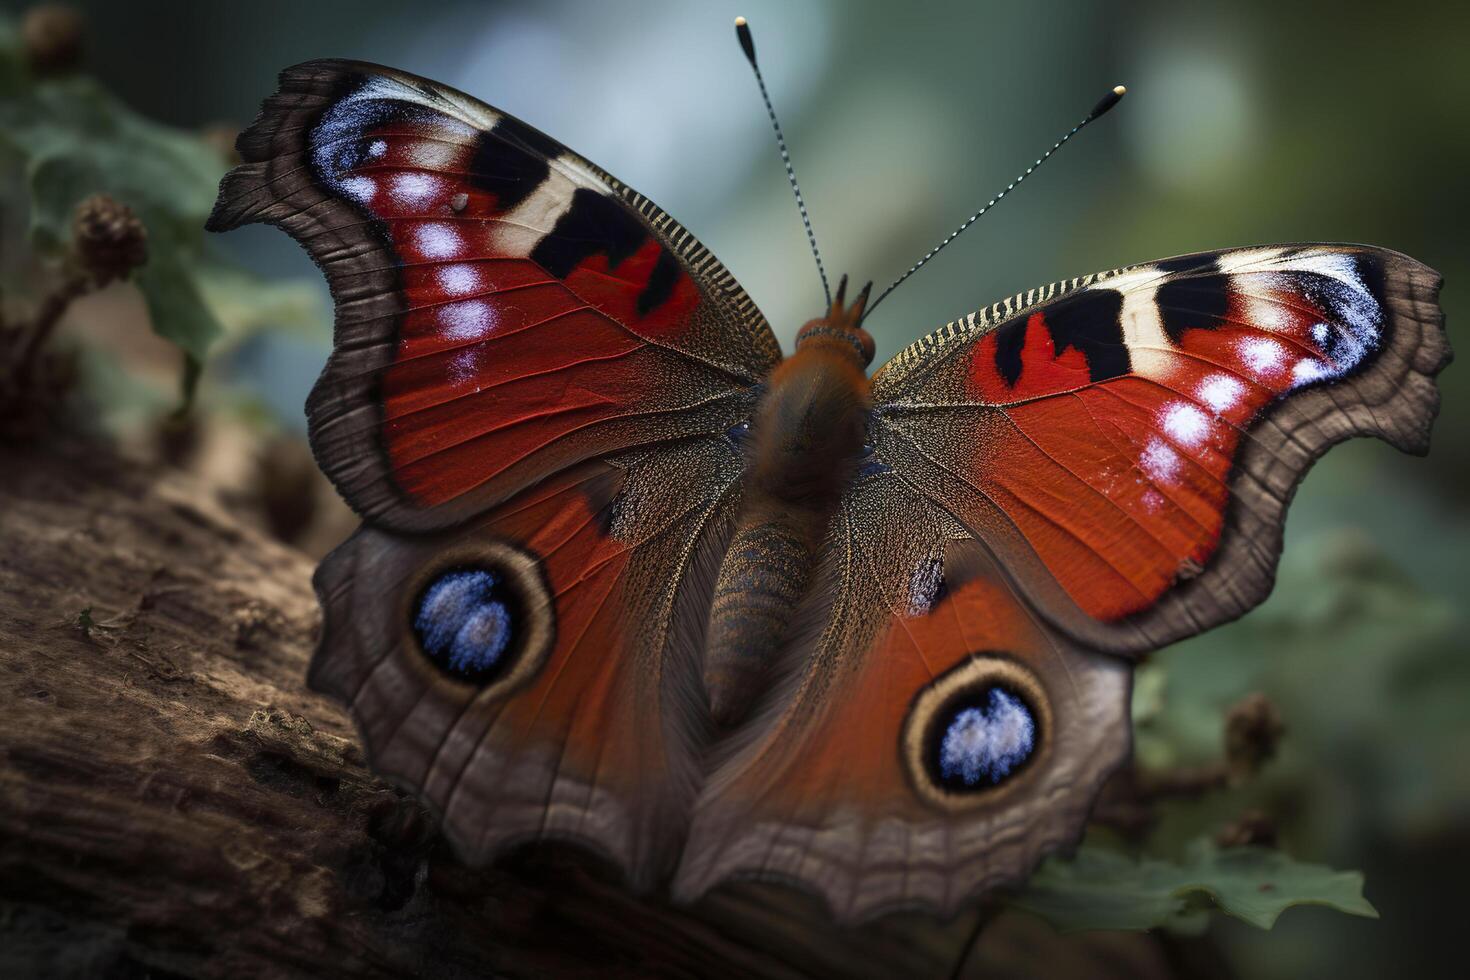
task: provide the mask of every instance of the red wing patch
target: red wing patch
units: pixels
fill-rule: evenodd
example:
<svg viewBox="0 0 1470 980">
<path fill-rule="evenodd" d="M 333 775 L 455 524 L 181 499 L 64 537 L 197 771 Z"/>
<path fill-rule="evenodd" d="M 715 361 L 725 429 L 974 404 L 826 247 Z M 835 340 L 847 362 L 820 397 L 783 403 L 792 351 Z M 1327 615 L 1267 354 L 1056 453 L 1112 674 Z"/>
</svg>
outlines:
<svg viewBox="0 0 1470 980">
<path fill-rule="evenodd" d="M 1274 564 L 1279 545 L 1278 514 L 1311 457 L 1348 434 L 1379 434 L 1412 449 L 1421 447 L 1437 400 L 1431 379 L 1447 355 L 1428 270 L 1394 253 L 1343 246 L 1288 246 L 1201 255 L 1142 266 L 1097 278 L 1058 298 L 1031 305 L 973 340 L 928 342 L 951 356 L 924 361 L 923 345 L 874 378 L 879 417 L 963 488 L 939 491 L 970 527 L 988 527 L 994 540 L 1017 534 L 1079 610 L 1096 621 L 1120 622 L 1150 610 L 1168 591 L 1210 567 L 1243 507 L 1276 526 L 1242 538 L 1245 565 L 1222 606 L 1246 607 Z M 1195 632 L 1181 612 L 1176 632 Z"/>
</svg>

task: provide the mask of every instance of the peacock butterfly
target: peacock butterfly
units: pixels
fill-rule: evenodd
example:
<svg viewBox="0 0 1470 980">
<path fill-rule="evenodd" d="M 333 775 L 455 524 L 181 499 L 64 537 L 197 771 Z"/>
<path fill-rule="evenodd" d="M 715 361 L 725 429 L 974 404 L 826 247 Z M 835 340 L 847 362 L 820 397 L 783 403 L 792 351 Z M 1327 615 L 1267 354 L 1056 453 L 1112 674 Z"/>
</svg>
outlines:
<svg viewBox="0 0 1470 980">
<path fill-rule="evenodd" d="M 1128 757 L 1131 665 L 1150 650 L 1240 616 L 1266 597 L 1279 556 L 1285 507 L 1313 459 L 1344 438 L 1370 434 L 1423 454 L 1439 398 L 1433 377 L 1450 360 L 1434 271 L 1397 252 L 1357 245 L 1297 244 L 1209 251 L 1085 276 L 1026 291 L 937 329 L 869 375 L 868 290 L 849 305 L 844 284 L 785 360 L 767 322 L 720 262 L 651 201 L 528 125 L 450 88 L 375 64 L 322 60 L 291 67 L 237 146 L 245 162 L 225 178 L 208 228 L 219 232 L 258 220 L 285 228 L 324 270 L 336 303 L 335 349 L 306 406 L 318 463 L 365 522 L 315 575 L 325 619 L 309 682 L 350 707 L 375 768 L 433 805 L 461 856 L 478 863 L 523 840 L 566 838 L 604 853 L 640 888 L 662 883 L 687 900 L 736 875 L 784 878 L 818 891 L 842 920 L 914 903 L 947 911 L 975 893 L 1023 878 L 1043 855 L 1076 841 L 1102 782 Z M 1106 96 L 1082 126 L 1118 101 Z"/>
</svg>

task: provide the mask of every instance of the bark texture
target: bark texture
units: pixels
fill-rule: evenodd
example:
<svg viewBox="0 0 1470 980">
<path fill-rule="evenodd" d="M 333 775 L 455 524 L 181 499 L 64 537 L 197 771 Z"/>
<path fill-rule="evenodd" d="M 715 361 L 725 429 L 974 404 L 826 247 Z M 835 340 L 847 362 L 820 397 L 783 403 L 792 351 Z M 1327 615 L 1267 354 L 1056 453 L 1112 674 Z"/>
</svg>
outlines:
<svg viewBox="0 0 1470 980">
<path fill-rule="evenodd" d="M 755 883 L 727 888 L 690 909 L 630 894 L 605 870 L 578 852 L 541 847 L 521 852 L 491 869 L 467 869 L 449 852 L 421 807 L 365 770 L 351 725 L 340 708 L 305 689 L 304 677 L 318 619 L 309 559 L 231 516 L 208 490 L 179 471 L 119 459 L 105 449 L 72 443 L 0 454 L 0 976 L 757 976 L 1173 976 L 1180 952 L 1146 936 L 1054 937 L 1046 926 L 1021 915 L 1001 915 L 971 944 L 982 910 L 943 923 L 919 915 L 891 917 L 857 931 L 838 931 L 809 896 Z"/>
</svg>

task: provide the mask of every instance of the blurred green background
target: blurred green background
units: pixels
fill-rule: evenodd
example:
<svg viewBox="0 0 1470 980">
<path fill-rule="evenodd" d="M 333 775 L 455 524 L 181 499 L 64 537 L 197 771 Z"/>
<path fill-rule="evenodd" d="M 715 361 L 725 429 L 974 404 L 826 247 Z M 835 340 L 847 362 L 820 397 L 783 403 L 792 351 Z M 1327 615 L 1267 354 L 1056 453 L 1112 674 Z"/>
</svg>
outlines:
<svg viewBox="0 0 1470 980">
<path fill-rule="evenodd" d="M 1375 243 L 1405 252 L 1442 271 L 1451 343 L 1456 343 L 1470 272 L 1467 208 L 1470 5 L 1445 3 L 1082 3 L 678 2 L 118 3 L 78 2 L 91 21 L 86 69 L 143 115 L 188 129 L 246 124 L 282 66 L 320 56 L 352 57 L 392 64 L 457 86 L 540 127 L 658 201 L 723 259 L 790 345 L 796 327 L 819 310 L 820 289 L 757 93 L 729 27 L 736 13 L 749 17 L 829 269 L 885 284 L 1020 171 L 1118 81 L 1130 86 L 1128 98 L 886 302 L 870 324 L 882 359 L 936 326 L 1031 285 L 1213 246 L 1313 240 Z M 1301 859 L 1363 870 L 1380 921 L 1297 907 L 1266 933 L 1216 915 L 1209 932 L 1237 973 L 1249 977 L 1461 975 L 1459 927 L 1470 866 L 1470 666 L 1464 658 L 1470 526 L 1464 483 L 1470 472 L 1470 381 L 1454 366 L 1441 377 L 1444 404 L 1427 461 L 1366 441 L 1337 448 L 1312 471 L 1292 508 L 1280 584 L 1269 602 L 1246 620 L 1161 653 L 1142 673 L 1135 707 L 1141 761 L 1162 768 L 1218 758 L 1222 712 L 1247 691 L 1264 691 L 1279 705 L 1288 730 L 1280 756 L 1250 785 L 1171 807 L 1147 847 L 1164 856 L 1256 805 L 1276 820 L 1283 849 Z M 233 344 L 206 372 L 200 407 L 248 404 L 259 425 L 302 431 L 302 402 L 330 346 L 324 286 L 304 255 L 280 232 L 253 227 L 218 245 L 271 280 L 296 280 L 284 330 L 257 331 Z"/>
</svg>

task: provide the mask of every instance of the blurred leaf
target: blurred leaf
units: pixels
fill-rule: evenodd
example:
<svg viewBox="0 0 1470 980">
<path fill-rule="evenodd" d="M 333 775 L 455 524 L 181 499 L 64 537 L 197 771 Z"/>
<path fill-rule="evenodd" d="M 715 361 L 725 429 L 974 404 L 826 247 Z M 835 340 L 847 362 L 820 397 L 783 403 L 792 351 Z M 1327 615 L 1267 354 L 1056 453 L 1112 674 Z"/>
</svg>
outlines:
<svg viewBox="0 0 1470 980">
<path fill-rule="evenodd" d="M 216 148 L 196 135 L 140 117 L 90 78 L 29 79 L 12 25 L 0 17 L 0 159 L 8 155 L 22 166 L 29 199 L 29 235 L 39 253 L 58 255 L 68 244 L 74 207 L 90 194 L 105 193 L 132 208 L 148 229 L 148 261 L 132 277 L 145 299 L 154 332 L 180 346 L 191 368 L 182 380 L 187 405 L 209 350 L 223 337 L 236 342 L 263 330 L 313 331 L 327 321 L 318 290 L 303 282 L 268 282 L 210 256 L 203 228 L 226 165 Z"/>
<path fill-rule="evenodd" d="M 210 345 L 222 332 L 222 328 L 202 296 L 191 268 L 172 255 L 153 255 L 147 264 L 135 273 L 134 280 L 145 297 L 155 332 L 181 347 L 190 358 L 201 363 Z"/>
<path fill-rule="evenodd" d="M 1083 846 L 1072 861 L 1050 860 L 1037 872 L 1012 904 L 1042 916 L 1063 930 L 1169 928 L 1175 931 L 1198 932 L 1203 926 L 1202 910 L 1213 907 L 1262 929 L 1270 929 L 1282 911 L 1294 905 L 1324 905 L 1349 914 L 1377 918 L 1377 913 L 1362 895 L 1363 877 L 1359 872 L 1339 872 L 1323 866 L 1297 862 L 1277 851 L 1254 847 L 1220 850 L 1206 840 L 1192 844 L 1182 865 L 1148 857 L 1140 860 L 1096 846 Z"/>
<path fill-rule="evenodd" d="M 329 321 L 322 302 L 322 291 L 312 283 L 301 279 L 281 281 L 265 280 L 249 272 L 217 263 L 203 263 L 198 268 L 195 276 L 205 302 L 219 321 L 228 339 L 236 341 L 267 330 L 318 336 Z"/>
<path fill-rule="evenodd" d="M 140 117 L 100 88 L 93 80 L 79 77 L 37 82 L 0 101 L 0 138 L 24 158 L 31 199 L 30 223 L 32 242 L 39 251 L 56 253 L 66 246 L 75 205 L 90 194 L 105 193 L 134 209 L 148 229 L 149 260 L 137 278 L 147 300 L 154 329 L 199 360 L 224 329 L 200 296 L 192 271 L 203 250 L 203 225 L 225 166 L 218 153 L 198 138 Z"/>
<path fill-rule="evenodd" d="M 105 192 L 135 209 L 148 225 L 151 239 L 166 248 L 184 248 L 197 252 L 203 244 L 203 223 L 212 205 L 217 185 L 226 168 L 218 151 L 193 134 L 156 123 L 133 112 L 88 77 L 71 77 L 38 82 L 0 104 L 0 118 L 5 124 L 4 137 L 27 155 L 33 194 L 32 229 L 38 247 L 55 249 L 68 238 L 72 207 L 89 193 Z"/>
<path fill-rule="evenodd" d="M 1470 743 L 1463 726 L 1464 691 L 1470 688 L 1470 659 L 1463 656 L 1464 617 L 1453 600 L 1430 594 L 1385 557 L 1375 541 L 1355 528 L 1340 528 L 1288 547 L 1274 596 L 1251 617 L 1162 652 L 1140 671 L 1135 702 L 1136 752 L 1142 766 L 1159 769 L 1219 759 L 1225 709 L 1250 690 L 1263 690 L 1279 705 L 1287 728 L 1280 754 L 1249 787 L 1169 806 L 1154 846 L 1165 852 L 1182 841 L 1216 829 L 1247 806 L 1260 806 L 1282 818 L 1287 839 L 1311 840 L 1319 848 L 1377 833 L 1398 837 L 1453 825 L 1470 813 L 1470 774 L 1462 764 Z M 1444 545 L 1470 549 L 1463 527 L 1441 528 Z"/>
</svg>

